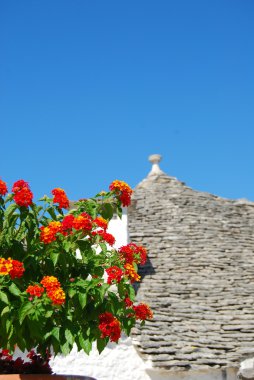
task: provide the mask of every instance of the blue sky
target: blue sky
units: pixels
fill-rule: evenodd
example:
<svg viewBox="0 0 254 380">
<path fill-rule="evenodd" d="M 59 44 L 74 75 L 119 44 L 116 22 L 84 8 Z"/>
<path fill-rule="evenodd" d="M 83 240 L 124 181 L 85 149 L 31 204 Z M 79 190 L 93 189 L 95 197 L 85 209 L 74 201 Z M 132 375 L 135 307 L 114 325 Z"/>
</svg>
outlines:
<svg viewBox="0 0 254 380">
<path fill-rule="evenodd" d="M 94 195 L 115 179 L 123 179 L 133 187 L 146 176 L 150 169 L 148 154 L 162 153 L 161 168 L 170 175 L 175 176 L 197 190 L 206 191 L 225 197 L 254 199 L 254 180 L 253 176 L 254 156 L 254 2 L 250 0 L 134 0 L 125 1 L 113 0 L 53 0 L 13 0 L 0 3 L 0 131 L 1 147 L 0 176 L 11 186 L 13 181 L 22 178 L 28 181 L 37 198 L 55 187 L 63 187 L 72 200 Z"/>
</svg>

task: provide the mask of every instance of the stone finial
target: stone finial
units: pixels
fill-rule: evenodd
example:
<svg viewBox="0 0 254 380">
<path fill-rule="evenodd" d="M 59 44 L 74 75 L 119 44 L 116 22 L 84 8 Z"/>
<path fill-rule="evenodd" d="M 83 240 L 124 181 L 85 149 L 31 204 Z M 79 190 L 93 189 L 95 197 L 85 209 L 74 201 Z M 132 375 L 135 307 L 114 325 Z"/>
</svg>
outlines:
<svg viewBox="0 0 254 380">
<path fill-rule="evenodd" d="M 162 156 L 158 154 L 154 154 L 149 156 L 149 160 L 152 164 L 152 168 L 148 176 L 157 175 L 166 174 L 160 169 L 159 165 L 158 165 L 162 158 Z"/>
</svg>

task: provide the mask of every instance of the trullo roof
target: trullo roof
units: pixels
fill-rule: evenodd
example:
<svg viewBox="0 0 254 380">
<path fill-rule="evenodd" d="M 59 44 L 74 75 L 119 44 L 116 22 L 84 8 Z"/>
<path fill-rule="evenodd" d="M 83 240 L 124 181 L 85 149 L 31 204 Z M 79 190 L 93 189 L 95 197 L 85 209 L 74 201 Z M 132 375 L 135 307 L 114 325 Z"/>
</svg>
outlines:
<svg viewBox="0 0 254 380">
<path fill-rule="evenodd" d="M 128 212 L 129 233 L 131 241 L 145 245 L 149 252 L 149 259 L 146 265 L 140 268 L 142 280 L 138 287 L 138 299 L 145 300 L 154 311 L 154 320 L 146 323 L 146 327 L 134 329 L 133 334 L 134 342 L 144 359 L 151 360 L 153 367 L 175 370 L 228 367 L 238 365 L 241 360 L 254 351 L 254 203 L 246 201 L 238 201 L 225 199 L 206 193 L 193 190 L 180 181 L 165 174 L 158 167 L 159 156 L 152 156 L 153 168 L 148 177 L 137 186 L 134 192 L 132 204 Z"/>
</svg>

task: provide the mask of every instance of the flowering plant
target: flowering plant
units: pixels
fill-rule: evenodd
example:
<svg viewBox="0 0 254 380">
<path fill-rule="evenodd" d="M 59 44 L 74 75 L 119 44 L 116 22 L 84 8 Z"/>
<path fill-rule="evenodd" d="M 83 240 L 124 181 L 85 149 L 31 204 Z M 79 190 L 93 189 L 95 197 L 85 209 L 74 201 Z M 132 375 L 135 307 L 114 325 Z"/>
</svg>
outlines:
<svg viewBox="0 0 254 380">
<path fill-rule="evenodd" d="M 53 197 L 44 196 L 37 205 L 33 200 L 33 195 L 28 183 L 23 180 L 15 182 L 10 193 L 5 182 L 0 179 L 0 347 L 7 350 L 7 357 L 18 346 L 21 351 L 36 349 L 37 354 L 43 355 L 53 348 L 54 355 L 58 353 L 68 354 L 74 345 L 88 354 L 92 348 L 92 343 L 97 342 L 98 351 L 102 352 L 109 340 L 117 343 L 123 330 L 128 336 L 137 319 L 143 322 L 152 317 L 152 312 L 145 303 L 135 305 L 135 294 L 131 284 L 141 278 L 137 273 L 137 265 L 146 263 L 146 251 L 144 247 L 131 243 L 118 249 L 114 249 L 115 238 L 107 231 L 108 223 L 115 213 L 121 217 L 122 209 L 130 204 L 132 190 L 125 182 L 116 180 L 111 183 L 108 192 L 102 192 L 90 199 L 83 199 L 73 203 L 71 207 L 65 192 L 60 187 L 52 190 Z"/>
</svg>

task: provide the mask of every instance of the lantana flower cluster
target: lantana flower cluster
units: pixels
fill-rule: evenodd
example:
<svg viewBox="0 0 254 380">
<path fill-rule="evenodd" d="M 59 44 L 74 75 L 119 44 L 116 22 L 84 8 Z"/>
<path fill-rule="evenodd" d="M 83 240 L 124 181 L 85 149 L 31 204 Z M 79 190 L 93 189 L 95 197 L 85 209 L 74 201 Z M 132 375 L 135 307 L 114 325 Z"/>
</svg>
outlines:
<svg viewBox="0 0 254 380">
<path fill-rule="evenodd" d="M 51 192 L 52 198 L 45 196 L 37 203 L 33 202 L 33 194 L 28 183 L 22 179 L 14 183 L 9 194 L 7 185 L 1 178 L 0 183 L 0 310 L 1 317 L 0 332 L 0 346 L 12 351 L 16 344 L 25 351 L 37 346 L 37 351 L 44 354 L 49 347 L 53 347 L 54 352 L 67 354 L 75 342 L 79 350 L 89 353 L 93 342 L 97 341 L 97 348 L 101 352 L 109 341 L 118 342 L 122 331 L 128 334 L 137 321 L 152 319 L 152 311 L 146 303 L 136 304 L 133 283 L 141 279 L 138 273 L 138 265 L 144 265 L 147 258 L 147 251 L 143 246 L 131 243 L 116 249 L 114 236 L 108 231 L 109 223 L 115 213 L 121 218 L 122 208 L 130 205 L 132 190 L 124 181 L 116 180 L 110 184 L 108 193 L 104 191 L 90 199 L 83 198 L 76 202 L 71 202 L 62 188 L 54 188 Z"/>
<path fill-rule="evenodd" d="M 116 180 L 110 184 L 110 190 L 116 192 L 118 195 L 123 207 L 126 207 L 130 205 L 131 201 L 132 190 L 129 185 L 122 181 Z"/>
<path fill-rule="evenodd" d="M 29 285 L 26 291 L 29 294 L 33 297 L 41 297 L 45 290 L 47 296 L 52 302 L 52 303 L 56 305 L 60 305 L 64 304 L 66 297 L 65 293 L 62 288 L 60 283 L 56 277 L 52 276 L 44 276 L 40 283 L 43 287 L 36 284 L 37 285 Z M 34 298 L 30 298 L 31 301 Z"/>
<path fill-rule="evenodd" d="M 99 329 L 100 329 L 102 334 L 101 335 L 102 338 L 109 337 L 111 342 L 116 342 L 119 340 L 121 333 L 121 329 L 119 320 L 115 317 L 114 317 L 112 313 L 108 312 L 105 312 L 99 316 L 99 322 L 100 320 Z"/>
<path fill-rule="evenodd" d="M 11 279 L 20 278 L 21 278 L 25 269 L 24 268 L 23 263 L 17 260 L 14 260 L 10 258 L 6 259 L 2 258 L 0 258 L 0 276 L 3 276 L 10 275 Z"/>
</svg>

